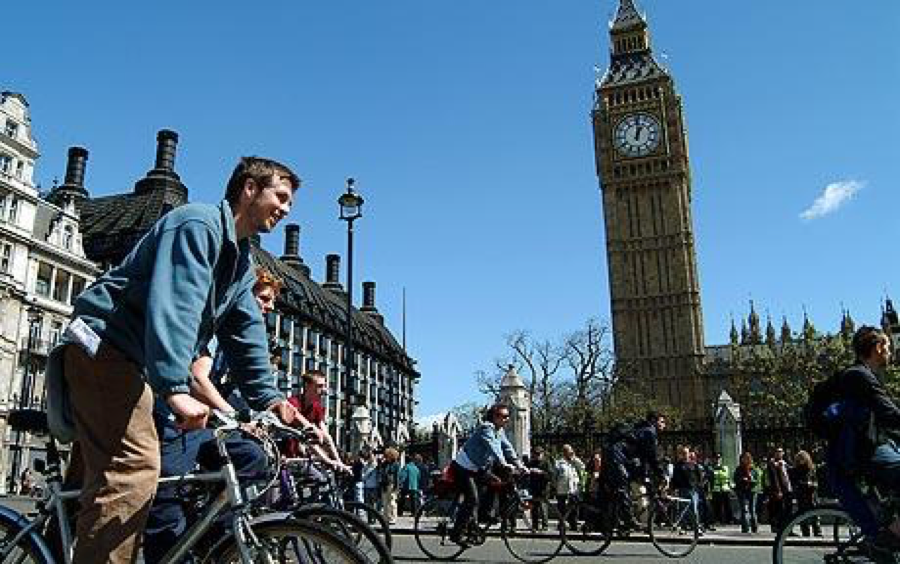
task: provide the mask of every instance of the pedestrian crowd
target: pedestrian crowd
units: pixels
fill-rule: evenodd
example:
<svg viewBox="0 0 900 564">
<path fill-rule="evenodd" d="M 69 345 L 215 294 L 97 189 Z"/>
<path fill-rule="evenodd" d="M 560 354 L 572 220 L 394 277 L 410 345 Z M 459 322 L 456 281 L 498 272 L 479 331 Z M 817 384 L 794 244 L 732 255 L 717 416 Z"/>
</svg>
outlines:
<svg viewBox="0 0 900 564">
<path fill-rule="evenodd" d="M 769 526 L 772 532 L 776 532 L 796 513 L 815 506 L 823 464 L 816 464 L 807 450 L 799 450 L 789 459 L 785 457 L 785 450 L 780 447 L 772 449 L 769 455 L 757 459 L 749 452 L 743 451 L 735 468 L 729 468 L 718 453 L 705 458 L 698 449 L 679 444 L 675 449 L 674 459 L 663 458 L 665 478 L 670 490 L 694 501 L 700 523 L 701 534 L 723 525 L 740 525 L 742 533 L 756 534 L 761 524 Z M 533 498 L 532 521 L 538 530 L 548 529 L 548 505 L 556 505 L 556 515 L 564 515 L 568 505 L 575 499 L 597 500 L 604 487 L 601 470 L 603 465 L 601 452 L 594 452 L 585 464 L 570 444 L 564 444 L 555 458 L 540 446 L 534 447 L 525 464 L 540 471 L 529 475 L 529 490 Z M 803 536 L 821 535 L 820 527 L 813 526 L 801 531 Z"/>
<path fill-rule="evenodd" d="M 421 454 L 405 456 L 395 447 L 385 448 L 363 448 L 351 462 L 352 472 L 352 487 L 357 501 L 363 502 L 379 510 L 390 525 L 395 524 L 398 517 L 404 514 L 414 515 L 423 502 L 425 492 L 429 489 L 435 469 L 434 464 L 425 461 Z"/>
</svg>

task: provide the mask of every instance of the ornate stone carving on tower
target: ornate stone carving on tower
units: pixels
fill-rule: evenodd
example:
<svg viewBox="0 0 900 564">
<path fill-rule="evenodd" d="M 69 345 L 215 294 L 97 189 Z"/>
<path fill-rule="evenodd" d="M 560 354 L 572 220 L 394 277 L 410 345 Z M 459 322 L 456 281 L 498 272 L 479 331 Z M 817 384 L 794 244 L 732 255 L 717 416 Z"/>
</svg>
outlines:
<svg viewBox="0 0 900 564">
<path fill-rule="evenodd" d="M 519 456 L 530 455 L 530 437 L 531 433 L 530 420 L 531 403 L 528 391 L 514 367 L 510 365 L 501 381 L 500 388 L 500 401 L 508 406 L 510 411 L 510 420 L 505 429 L 508 438 Z"/>
<path fill-rule="evenodd" d="M 597 173 L 600 179 L 605 226 L 615 352 L 623 377 L 645 382 L 649 392 L 657 402 L 682 408 L 689 419 L 707 419 L 711 401 L 701 381 L 704 346 L 700 291 L 693 231 L 691 176 L 682 102 L 668 71 L 659 65 L 653 55 L 647 23 L 632 0 L 621 0 L 615 18 L 610 24 L 610 67 L 596 85 L 593 121 Z"/>
</svg>

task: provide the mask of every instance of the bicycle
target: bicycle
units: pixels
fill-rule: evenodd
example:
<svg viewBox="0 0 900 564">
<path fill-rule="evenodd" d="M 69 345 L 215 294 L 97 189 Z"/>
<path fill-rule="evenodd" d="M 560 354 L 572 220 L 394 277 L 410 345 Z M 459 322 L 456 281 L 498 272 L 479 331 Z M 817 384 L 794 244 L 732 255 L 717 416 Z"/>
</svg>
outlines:
<svg viewBox="0 0 900 564">
<path fill-rule="evenodd" d="M 645 528 L 640 529 L 647 533 L 654 547 L 663 555 L 674 558 L 685 557 L 693 551 L 699 539 L 699 523 L 694 502 L 689 498 L 672 495 L 647 482 L 631 494 L 632 513 L 644 518 Z M 636 523 L 627 523 L 612 493 L 607 491 L 598 499 L 592 500 L 580 499 L 567 510 L 563 518 L 566 524 L 562 531 L 564 543 L 573 553 L 586 556 L 596 556 L 602 554 L 609 546 L 615 537 L 627 537 L 637 530 Z"/>
<path fill-rule="evenodd" d="M 524 475 L 515 477 L 511 480 L 489 483 L 487 487 L 493 489 L 500 501 L 499 518 L 485 523 L 479 523 L 477 518 L 472 519 L 463 534 L 466 544 L 472 546 L 482 546 L 489 536 L 499 536 L 512 556 L 527 564 L 539 564 L 550 561 L 560 552 L 563 544 L 562 535 L 557 532 L 539 533 L 531 519 L 531 497 L 522 479 Z M 435 560 L 454 560 L 469 547 L 451 541 L 449 537 L 457 514 L 461 507 L 461 495 L 457 490 L 449 498 L 435 497 L 425 502 L 415 514 L 414 533 L 417 544 L 426 556 Z"/>
<path fill-rule="evenodd" d="M 335 474 L 331 469 L 307 459 L 286 459 L 279 476 L 281 497 L 275 501 L 275 506 L 298 518 L 313 521 L 329 528 L 354 543 L 357 549 L 373 564 L 393 564 L 393 559 L 390 550 L 392 540 L 390 530 L 385 519 L 377 510 L 361 502 L 344 500 L 344 489 L 338 486 Z"/>
<path fill-rule="evenodd" d="M 284 562 L 366 564 L 366 559 L 329 530 L 312 523 L 294 519 L 284 519 L 252 522 L 247 511 L 246 500 L 256 494 L 254 486 L 243 489 L 225 445 L 226 438 L 241 429 L 241 422 L 216 410 L 210 419 L 215 422 L 214 435 L 223 464 L 219 471 L 194 473 L 163 479 L 159 482 L 202 487 L 219 484 L 218 492 L 207 504 L 201 516 L 167 552 L 162 561 L 167 564 L 181 561 L 190 554 L 202 563 L 239 562 L 247 564 L 262 562 Z M 53 437 L 49 437 L 47 447 L 47 463 L 36 468 L 46 479 L 46 493 L 38 503 L 36 516 L 32 519 L 11 509 L 0 506 L 0 562 L 51 564 L 59 560 L 70 564 L 73 557 L 72 535 L 66 501 L 77 499 L 79 490 L 64 490 L 60 453 Z M 10 411 L 8 422 L 13 429 L 38 434 L 48 434 L 47 417 L 44 412 L 29 409 Z M 231 511 L 231 532 L 218 539 L 210 539 L 206 536 L 216 521 Z M 54 555 L 46 534 L 51 523 L 55 525 L 61 555 Z M 264 424 L 281 425 L 272 414 L 266 413 L 260 416 Z"/>
<path fill-rule="evenodd" d="M 686 496 L 678 495 L 656 487 L 648 487 L 647 492 L 640 497 L 647 497 L 648 508 L 647 529 L 650 540 L 660 553 L 671 558 L 679 558 L 686 557 L 696 548 L 700 534 L 700 526 L 696 500 L 692 493 Z"/>
<path fill-rule="evenodd" d="M 582 556 L 597 556 L 603 553 L 611 543 L 615 535 L 629 536 L 633 529 L 625 524 L 623 518 L 619 504 L 615 503 L 610 492 L 604 492 L 599 499 L 591 499 L 579 498 L 569 506 L 562 518 L 565 525 L 562 531 L 564 545 L 574 554 Z"/>
</svg>

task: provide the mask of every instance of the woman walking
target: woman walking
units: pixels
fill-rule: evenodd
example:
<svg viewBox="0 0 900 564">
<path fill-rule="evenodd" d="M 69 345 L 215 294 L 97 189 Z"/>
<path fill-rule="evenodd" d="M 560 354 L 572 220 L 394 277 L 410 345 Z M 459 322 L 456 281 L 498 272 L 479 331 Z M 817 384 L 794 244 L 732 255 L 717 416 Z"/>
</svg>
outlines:
<svg viewBox="0 0 900 564">
<path fill-rule="evenodd" d="M 756 533 L 758 529 L 756 510 L 756 489 L 758 478 L 756 471 L 753 465 L 753 459 L 751 454 L 745 451 L 741 456 L 733 477 L 734 485 L 740 511 L 742 533 Z"/>
<path fill-rule="evenodd" d="M 808 509 L 812 509 L 816 504 L 816 492 L 817 488 L 816 469 L 811 457 L 807 451 L 801 450 L 795 455 L 793 467 L 790 471 L 790 479 L 794 489 L 794 493 L 797 501 L 797 509 L 798 513 Z M 815 520 L 812 524 L 812 533 L 817 537 L 822 536 L 821 525 Z M 810 525 L 807 521 L 801 524 L 801 532 L 804 537 L 810 536 Z"/>
</svg>

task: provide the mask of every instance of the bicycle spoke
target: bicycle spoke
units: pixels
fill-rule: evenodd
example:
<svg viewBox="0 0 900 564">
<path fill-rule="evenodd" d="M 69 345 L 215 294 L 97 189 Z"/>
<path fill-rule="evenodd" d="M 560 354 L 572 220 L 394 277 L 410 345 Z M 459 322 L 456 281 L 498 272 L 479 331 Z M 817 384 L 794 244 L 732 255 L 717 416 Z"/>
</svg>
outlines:
<svg viewBox="0 0 900 564">
<path fill-rule="evenodd" d="M 862 535 L 845 510 L 835 507 L 820 507 L 795 516 L 776 537 L 773 550 L 773 560 L 775 564 L 797 564 L 830 562 L 837 563 L 853 563 L 872 562 L 862 548 Z"/>
<path fill-rule="evenodd" d="M 538 528 L 532 521 L 531 501 L 524 501 L 512 506 L 505 514 L 501 522 L 501 534 L 506 545 L 511 554 L 519 560 L 527 564 L 536 564 L 547 562 L 556 556 L 561 549 L 563 542 L 562 532 L 556 529 L 545 532 L 537 532 Z"/>
<path fill-rule="evenodd" d="M 694 501 L 688 498 L 680 497 L 661 497 L 652 500 L 648 521 L 648 529 L 651 541 L 658 550 L 663 554 L 670 557 L 684 557 L 691 553 L 696 546 L 699 536 L 699 526 Z"/>
</svg>

